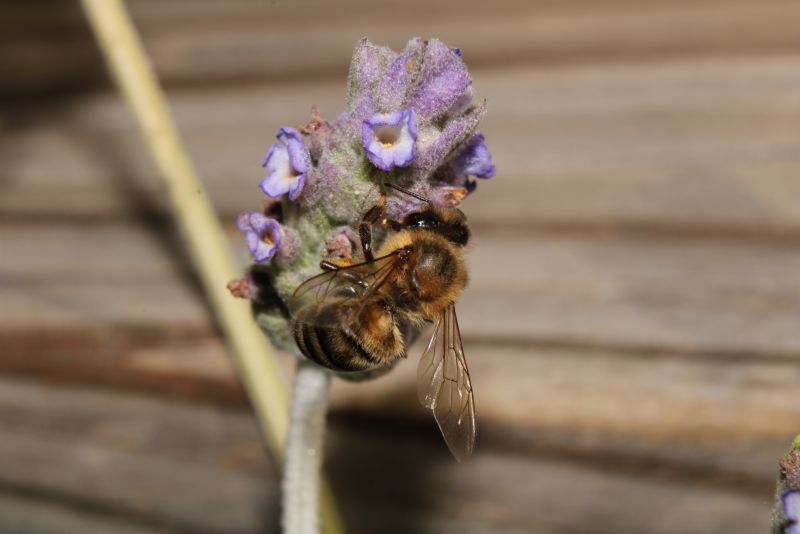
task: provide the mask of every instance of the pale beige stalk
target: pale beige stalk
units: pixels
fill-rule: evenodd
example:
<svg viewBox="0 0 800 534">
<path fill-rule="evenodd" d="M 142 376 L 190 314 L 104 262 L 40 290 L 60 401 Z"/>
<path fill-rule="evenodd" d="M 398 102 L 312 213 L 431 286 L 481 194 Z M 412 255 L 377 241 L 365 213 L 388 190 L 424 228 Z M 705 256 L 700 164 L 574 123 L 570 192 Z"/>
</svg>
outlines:
<svg viewBox="0 0 800 534">
<path fill-rule="evenodd" d="M 287 432 L 289 408 L 286 387 L 282 379 L 271 347 L 252 319 L 249 306 L 245 301 L 232 298 L 226 287 L 228 281 L 241 275 L 232 259 L 227 240 L 210 203 L 196 175 L 170 115 L 162 92 L 123 2 L 119 0 L 81 0 L 107 62 L 140 128 L 148 149 L 166 186 L 175 218 L 185 240 L 193 264 L 197 269 L 212 309 L 236 359 L 240 376 L 275 457 L 281 460 Z M 321 516 L 324 529 L 328 534 L 344 532 L 329 487 L 325 484 L 322 497 Z"/>
</svg>

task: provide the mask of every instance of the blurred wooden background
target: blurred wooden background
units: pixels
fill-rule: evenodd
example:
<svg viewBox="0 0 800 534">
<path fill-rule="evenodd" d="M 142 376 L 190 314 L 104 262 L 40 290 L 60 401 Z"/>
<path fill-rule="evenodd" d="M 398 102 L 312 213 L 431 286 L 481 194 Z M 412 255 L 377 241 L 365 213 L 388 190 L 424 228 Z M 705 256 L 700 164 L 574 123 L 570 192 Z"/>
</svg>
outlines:
<svg viewBox="0 0 800 534">
<path fill-rule="evenodd" d="M 345 77 L 351 49 L 361 35 L 398 48 L 412 35 L 436 36 L 463 50 L 479 95 L 488 99 L 489 112 L 482 126 L 499 171 L 464 204 L 476 234 L 469 260 L 473 279 L 458 308 L 476 394 L 480 429 L 477 453 L 468 465 L 456 465 L 415 396 L 412 360 L 382 380 L 364 385 L 335 384 L 327 462 L 348 524 L 354 533 L 765 533 L 778 457 L 800 427 L 800 5 L 796 0 L 590 0 L 408 1 L 401 4 L 182 0 L 130 0 L 130 7 L 160 75 L 191 154 L 244 262 L 244 244 L 232 225 L 237 211 L 259 207 L 260 158 L 280 125 L 304 123 L 313 102 L 330 118 L 343 107 Z M 0 374 L 0 533 L 249 533 L 277 530 L 277 475 L 166 213 L 165 200 L 131 118 L 113 90 L 76 2 L 37 1 L 0 6 Z"/>
</svg>

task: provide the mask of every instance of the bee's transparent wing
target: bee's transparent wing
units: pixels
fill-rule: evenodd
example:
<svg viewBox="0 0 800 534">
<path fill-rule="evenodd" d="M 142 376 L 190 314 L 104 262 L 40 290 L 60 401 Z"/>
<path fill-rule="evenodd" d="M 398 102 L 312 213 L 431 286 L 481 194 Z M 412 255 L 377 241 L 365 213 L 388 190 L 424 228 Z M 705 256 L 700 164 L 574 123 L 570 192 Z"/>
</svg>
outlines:
<svg viewBox="0 0 800 534">
<path fill-rule="evenodd" d="M 432 410 L 436 421 L 451 452 L 459 462 L 465 462 L 471 455 L 474 449 L 476 438 L 476 421 L 473 395 L 470 377 L 464 357 L 463 348 L 454 305 L 451 305 L 435 322 L 432 337 L 419 363 L 417 379 L 419 401 L 426 407 Z"/>
<path fill-rule="evenodd" d="M 352 310 L 358 309 L 358 302 L 376 291 L 388 278 L 396 267 L 399 250 L 370 261 L 356 264 L 321 273 L 307 280 L 297 287 L 287 304 L 290 314 L 295 321 L 322 326 L 338 326 L 340 319 L 331 309 L 328 313 L 299 313 L 303 309 L 310 305 L 320 305 L 336 302 L 343 305 L 352 304 Z"/>
</svg>

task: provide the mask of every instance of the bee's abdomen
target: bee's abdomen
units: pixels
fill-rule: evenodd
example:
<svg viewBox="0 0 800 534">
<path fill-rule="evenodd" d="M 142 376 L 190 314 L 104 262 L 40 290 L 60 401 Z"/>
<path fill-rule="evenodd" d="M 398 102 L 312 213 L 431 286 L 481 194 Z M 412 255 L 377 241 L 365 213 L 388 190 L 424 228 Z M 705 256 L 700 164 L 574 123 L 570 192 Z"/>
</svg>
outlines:
<svg viewBox="0 0 800 534">
<path fill-rule="evenodd" d="M 293 324 L 293 336 L 302 353 L 314 362 L 333 370 L 345 372 L 359 371 L 378 368 L 383 366 L 384 362 L 367 352 L 361 345 L 358 340 L 341 327 L 330 326 L 320 326 L 320 315 L 335 314 L 339 313 L 334 304 L 325 306 L 309 306 L 300 310 Z"/>
</svg>

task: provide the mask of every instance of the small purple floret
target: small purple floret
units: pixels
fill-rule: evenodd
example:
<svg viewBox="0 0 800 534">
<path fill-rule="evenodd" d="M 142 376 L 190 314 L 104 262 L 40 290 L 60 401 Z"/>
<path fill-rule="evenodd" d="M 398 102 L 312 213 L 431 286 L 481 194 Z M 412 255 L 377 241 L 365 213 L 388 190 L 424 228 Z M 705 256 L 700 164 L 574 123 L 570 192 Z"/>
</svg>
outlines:
<svg viewBox="0 0 800 534">
<path fill-rule="evenodd" d="M 244 233 L 248 247 L 256 263 L 261 263 L 272 259 L 281 243 L 281 228 L 279 223 L 275 220 L 267 217 L 261 213 L 245 211 L 240 214 L 237 219 L 237 226 Z"/>
<path fill-rule="evenodd" d="M 787 534 L 800 534 L 800 491 L 796 490 L 790 490 L 783 493 L 781 499 L 783 514 L 786 518 L 792 522 L 785 532 Z"/>
<path fill-rule="evenodd" d="M 395 167 L 406 167 L 411 163 L 415 155 L 415 144 L 417 137 L 416 118 L 413 110 L 409 108 L 405 110 L 385 114 L 379 113 L 362 122 L 362 144 L 369 160 L 377 167 L 385 171 L 390 171 Z"/>
<path fill-rule="evenodd" d="M 449 162 L 437 175 L 440 180 L 448 184 L 465 188 L 467 194 L 474 192 L 477 187 L 477 181 L 469 179 L 472 176 L 484 179 L 492 177 L 495 173 L 495 167 L 492 161 L 492 157 L 485 143 L 485 139 L 482 133 L 475 132 L 464 147 Z"/>
<path fill-rule="evenodd" d="M 310 160 L 309 153 L 299 132 L 291 127 L 281 127 L 277 133 L 278 143 L 271 145 L 264 157 L 261 164 L 268 172 L 260 183 L 261 190 L 267 195 L 276 199 L 287 192 L 290 200 L 295 200 L 302 190 L 310 167 Z"/>
<path fill-rule="evenodd" d="M 485 136 L 480 132 L 475 132 L 465 149 L 461 152 L 457 158 L 457 163 L 463 170 L 465 174 L 482 178 L 491 178 L 495 173 L 495 167 L 492 161 L 492 157 L 485 142 Z"/>
</svg>

